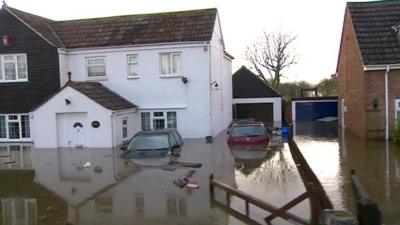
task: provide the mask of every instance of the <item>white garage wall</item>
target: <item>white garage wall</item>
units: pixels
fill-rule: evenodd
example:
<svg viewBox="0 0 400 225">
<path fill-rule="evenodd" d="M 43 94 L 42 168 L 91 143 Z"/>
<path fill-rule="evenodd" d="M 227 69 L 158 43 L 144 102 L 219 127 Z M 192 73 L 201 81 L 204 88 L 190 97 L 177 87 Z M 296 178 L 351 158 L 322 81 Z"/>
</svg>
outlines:
<svg viewBox="0 0 400 225">
<path fill-rule="evenodd" d="M 87 134 L 87 144 L 91 147 L 112 147 L 111 118 L 111 111 L 104 108 L 93 101 L 84 95 L 70 87 L 66 87 L 59 93 L 37 109 L 31 114 L 33 115 L 32 122 L 32 132 L 35 148 L 58 148 L 58 142 L 57 113 L 87 113 L 87 123 L 85 131 Z M 92 128 L 91 123 L 96 120 L 100 122 L 100 128 Z M 71 104 L 66 105 L 65 99 L 71 100 Z"/>
</svg>

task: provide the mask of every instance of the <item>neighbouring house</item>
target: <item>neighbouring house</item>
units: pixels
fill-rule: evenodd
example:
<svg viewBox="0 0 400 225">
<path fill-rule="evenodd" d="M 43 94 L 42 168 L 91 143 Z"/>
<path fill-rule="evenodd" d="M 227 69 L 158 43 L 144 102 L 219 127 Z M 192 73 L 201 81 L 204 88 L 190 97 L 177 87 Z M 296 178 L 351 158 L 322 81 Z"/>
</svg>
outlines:
<svg viewBox="0 0 400 225">
<path fill-rule="evenodd" d="M 354 2 L 348 2 L 346 8 L 337 67 L 339 103 L 338 112 L 340 125 L 359 137 L 375 139 L 388 139 L 392 135 L 396 119 L 400 119 L 400 23 L 400 0 L 392 1 Z"/>
<path fill-rule="evenodd" d="M 0 12 L 0 128 L 0 142 L 33 142 L 36 147 L 44 148 L 67 147 L 110 147 L 117 146 L 140 130 L 172 128 L 177 129 L 184 138 L 200 138 L 217 135 L 230 123 L 232 116 L 232 97 L 231 62 L 233 57 L 226 53 L 217 9 L 206 9 L 186 11 L 61 21 L 55 21 L 15 9 L 4 4 Z"/>
<path fill-rule="evenodd" d="M 264 122 L 268 127 L 281 127 L 282 123 L 282 96 L 266 84 L 251 71 L 244 66 L 243 66 L 235 72 L 232 77 L 233 105 L 233 113 L 234 119 L 249 118 Z"/>
</svg>

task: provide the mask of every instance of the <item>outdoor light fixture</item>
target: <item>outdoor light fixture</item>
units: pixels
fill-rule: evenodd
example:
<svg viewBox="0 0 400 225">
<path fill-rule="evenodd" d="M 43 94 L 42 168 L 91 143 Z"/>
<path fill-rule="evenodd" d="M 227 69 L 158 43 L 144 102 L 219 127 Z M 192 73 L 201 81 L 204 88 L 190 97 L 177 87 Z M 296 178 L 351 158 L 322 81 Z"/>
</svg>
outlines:
<svg viewBox="0 0 400 225">
<path fill-rule="evenodd" d="M 3 46 L 9 46 L 10 44 L 10 39 L 9 35 L 3 35 L 2 38 L 2 42 Z"/>
<path fill-rule="evenodd" d="M 71 103 L 71 101 L 69 99 L 65 99 L 65 101 L 66 105 L 72 104 Z"/>
<path fill-rule="evenodd" d="M 218 88 L 219 85 L 218 85 L 217 81 L 214 81 L 210 84 L 212 85 L 216 88 Z"/>
<path fill-rule="evenodd" d="M 373 100 L 372 105 L 373 103 L 373 109 L 377 109 L 379 104 L 379 99 L 375 97 Z"/>
<path fill-rule="evenodd" d="M 186 84 L 188 82 L 188 78 L 187 77 L 183 77 L 181 78 L 183 83 Z"/>
</svg>

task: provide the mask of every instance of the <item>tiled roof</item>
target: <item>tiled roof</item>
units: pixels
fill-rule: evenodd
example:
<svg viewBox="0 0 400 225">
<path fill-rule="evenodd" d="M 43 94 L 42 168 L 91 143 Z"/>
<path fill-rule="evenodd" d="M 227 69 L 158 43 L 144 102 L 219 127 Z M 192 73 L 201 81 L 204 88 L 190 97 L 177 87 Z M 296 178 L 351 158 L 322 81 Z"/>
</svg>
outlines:
<svg viewBox="0 0 400 225">
<path fill-rule="evenodd" d="M 233 98 L 257 98 L 278 97 L 282 96 L 273 89 L 267 85 L 259 78 L 252 72 L 244 66 L 243 66 L 233 74 L 232 78 L 233 94 Z"/>
<path fill-rule="evenodd" d="M 216 9 L 207 9 L 164 13 L 133 15 L 119 16 L 99 18 L 75 20 L 63 21 L 54 21 L 5 6 L 4 8 L 33 29 L 49 42 L 56 47 L 77 48 L 128 45 L 175 42 L 200 41 L 210 41 L 212 37 L 217 11 Z"/>
<path fill-rule="evenodd" d="M 359 2 L 348 2 L 347 4 L 352 20 L 358 42 L 363 59 L 365 65 L 379 65 L 400 63 L 400 42 L 393 28 L 392 27 L 400 22 L 400 0 L 393 0 L 391 1 Z"/>
<path fill-rule="evenodd" d="M 98 82 L 68 82 L 66 85 L 78 91 L 91 99 L 102 106 L 108 109 L 113 110 L 117 110 L 133 108 L 137 108 L 137 106 L 122 97 L 104 86 Z"/>
</svg>

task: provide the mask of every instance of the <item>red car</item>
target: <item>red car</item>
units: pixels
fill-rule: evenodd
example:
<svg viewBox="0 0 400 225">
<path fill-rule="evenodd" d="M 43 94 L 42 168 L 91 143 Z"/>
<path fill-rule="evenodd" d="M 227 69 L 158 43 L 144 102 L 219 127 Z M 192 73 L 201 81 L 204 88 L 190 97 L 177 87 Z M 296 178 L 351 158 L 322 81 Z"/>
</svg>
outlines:
<svg viewBox="0 0 400 225">
<path fill-rule="evenodd" d="M 268 147 L 269 141 L 270 141 L 270 137 L 262 122 L 246 122 L 242 123 L 240 122 L 238 123 L 234 123 L 231 127 L 228 132 L 228 144 L 231 145 L 260 145 L 258 146 Z"/>
</svg>

